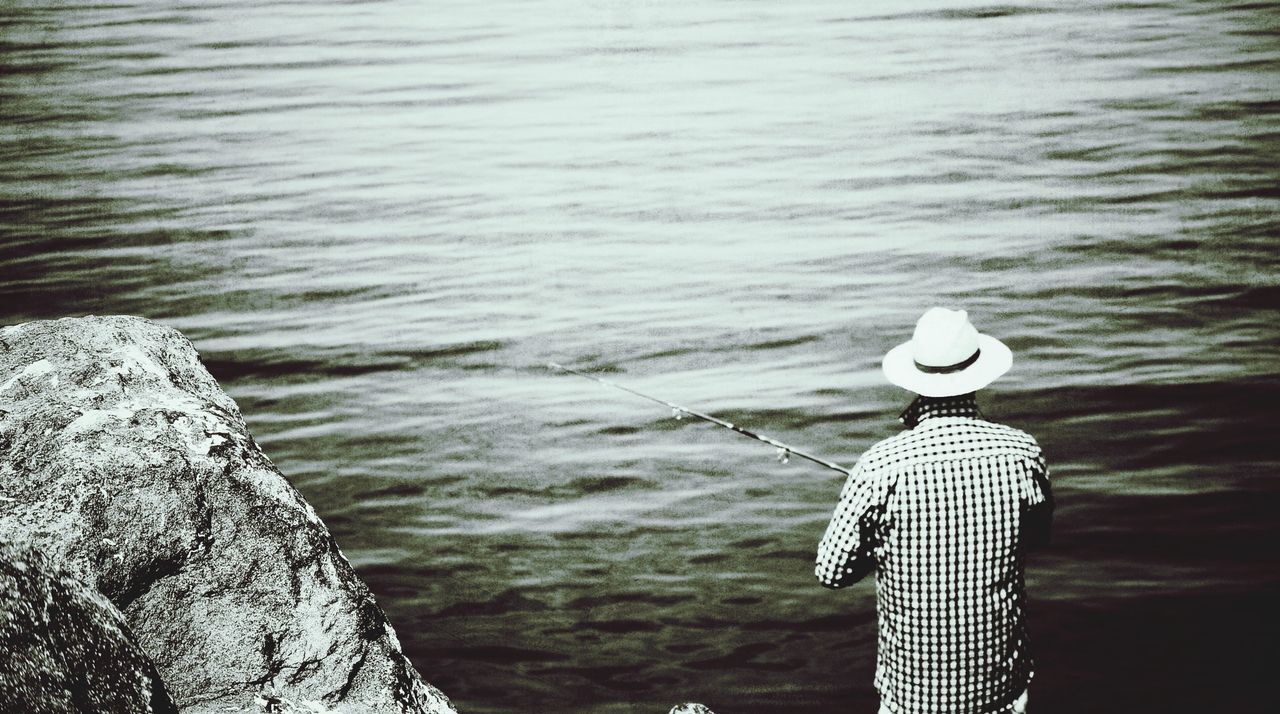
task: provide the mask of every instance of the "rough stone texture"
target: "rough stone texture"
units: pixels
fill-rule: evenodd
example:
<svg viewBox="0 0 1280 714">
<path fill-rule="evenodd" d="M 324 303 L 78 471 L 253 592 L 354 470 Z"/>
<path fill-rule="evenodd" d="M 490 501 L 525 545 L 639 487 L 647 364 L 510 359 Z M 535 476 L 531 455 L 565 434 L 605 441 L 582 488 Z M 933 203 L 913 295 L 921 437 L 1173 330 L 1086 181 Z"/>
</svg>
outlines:
<svg viewBox="0 0 1280 714">
<path fill-rule="evenodd" d="M 0 329 L 0 540 L 32 543 L 108 597 L 123 612 L 142 647 L 157 666 L 173 699 L 186 713 L 272 709 L 270 696 L 316 710 L 387 713 L 454 712 L 446 697 L 422 680 L 403 654 L 393 629 L 316 514 L 257 447 L 234 404 L 202 365 L 191 343 L 175 330 L 133 317 L 91 317 L 28 323 Z"/>
<path fill-rule="evenodd" d="M 55 568 L 40 555 L 7 543 L 0 547 L 0 711 L 36 714 L 71 712 L 87 714 L 178 714 L 155 668 L 131 634 L 122 614 L 102 595 Z"/>
<path fill-rule="evenodd" d="M 674 706 L 668 714 L 714 714 L 710 709 L 703 705 L 698 703 L 685 703 Z"/>
</svg>

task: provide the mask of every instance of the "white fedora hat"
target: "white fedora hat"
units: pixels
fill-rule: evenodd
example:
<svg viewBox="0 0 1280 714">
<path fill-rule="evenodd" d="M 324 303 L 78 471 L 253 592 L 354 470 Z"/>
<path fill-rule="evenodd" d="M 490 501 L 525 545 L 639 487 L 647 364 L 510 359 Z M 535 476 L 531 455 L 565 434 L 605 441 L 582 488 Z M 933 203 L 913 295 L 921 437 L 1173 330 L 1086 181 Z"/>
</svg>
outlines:
<svg viewBox="0 0 1280 714">
<path fill-rule="evenodd" d="M 995 338 L 979 333 L 970 322 L 966 311 L 934 307 L 925 312 L 918 320 L 911 340 L 891 349 L 883 358 L 882 369 L 889 382 L 923 396 L 942 397 L 966 394 L 985 387 L 1008 371 L 1012 364 L 1012 354 L 1008 347 Z"/>
</svg>

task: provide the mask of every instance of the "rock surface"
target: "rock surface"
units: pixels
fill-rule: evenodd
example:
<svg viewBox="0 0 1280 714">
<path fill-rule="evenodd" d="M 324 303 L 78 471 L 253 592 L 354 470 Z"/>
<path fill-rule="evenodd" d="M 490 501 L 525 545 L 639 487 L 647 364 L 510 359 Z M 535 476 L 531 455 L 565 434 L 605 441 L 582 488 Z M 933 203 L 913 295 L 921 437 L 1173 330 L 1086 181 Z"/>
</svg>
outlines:
<svg viewBox="0 0 1280 714">
<path fill-rule="evenodd" d="M 685 703 L 674 706 L 668 714 L 714 714 L 710 709 L 703 705 L 698 703 Z"/>
<path fill-rule="evenodd" d="M 34 714 L 73 712 L 87 714 L 178 714 L 155 668 L 131 634 L 122 614 L 102 595 L 60 571 L 35 552 L 22 550 L 11 544 L 0 544 L 0 664 L 0 711 Z"/>
<path fill-rule="evenodd" d="M 177 331 L 136 317 L 90 317 L 28 323 L 0 329 L 0 540 L 31 544 L 106 596 L 123 613 L 139 643 L 157 667 L 172 698 L 185 713 L 264 710 L 273 697 L 310 709 L 355 712 L 440 714 L 455 711 L 445 696 L 422 680 L 401 651 L 395 632 L 318 517 L 255 444 L 236 406 L 204 368 L 190 342 Z"/>
</svg>

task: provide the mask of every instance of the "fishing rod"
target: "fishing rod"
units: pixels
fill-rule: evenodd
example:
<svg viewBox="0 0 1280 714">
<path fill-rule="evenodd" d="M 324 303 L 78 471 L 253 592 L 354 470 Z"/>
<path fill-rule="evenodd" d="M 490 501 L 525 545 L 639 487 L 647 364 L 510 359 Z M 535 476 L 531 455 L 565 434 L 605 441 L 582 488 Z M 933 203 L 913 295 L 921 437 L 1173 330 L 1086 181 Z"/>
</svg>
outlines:
<svg viewBox="0 0 1280 714">
<path fill-rule="evenodd" d="M 548 368 L 579 376 L 671 408 L 673 416 L 678 420 L 687 415 L 730 430 L 742 435 L 773 446 L 777 449 L 778 460 L 783 463 L 787 463 L 792 455 L 802 458 L 827 468 L 848 475 L 852 472 L 843 466 L 810 454 L 767 436 L 753 432 L 711 415 L 705 414 L 671 402 L 651 396 L 592 374 L 550 362 Z"/>
</svg>

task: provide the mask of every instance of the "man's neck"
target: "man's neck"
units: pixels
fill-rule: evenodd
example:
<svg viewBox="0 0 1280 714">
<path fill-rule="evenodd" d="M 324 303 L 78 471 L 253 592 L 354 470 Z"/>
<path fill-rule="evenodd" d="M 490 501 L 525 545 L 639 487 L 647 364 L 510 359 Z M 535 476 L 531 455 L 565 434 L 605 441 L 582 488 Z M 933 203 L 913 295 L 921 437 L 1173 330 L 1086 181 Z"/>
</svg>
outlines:
<svg viewBox="0 0 1280 714">
<path fill-rule="evenodd" d="M 930 418 L 947 417 L 956 417 L 977 418 L 981 416 L 977 406 L 974 392 L 968 394 L 946 397 L 932 397 L 918 396 L 898 418 L 910 429 Z"/>
</svg>

